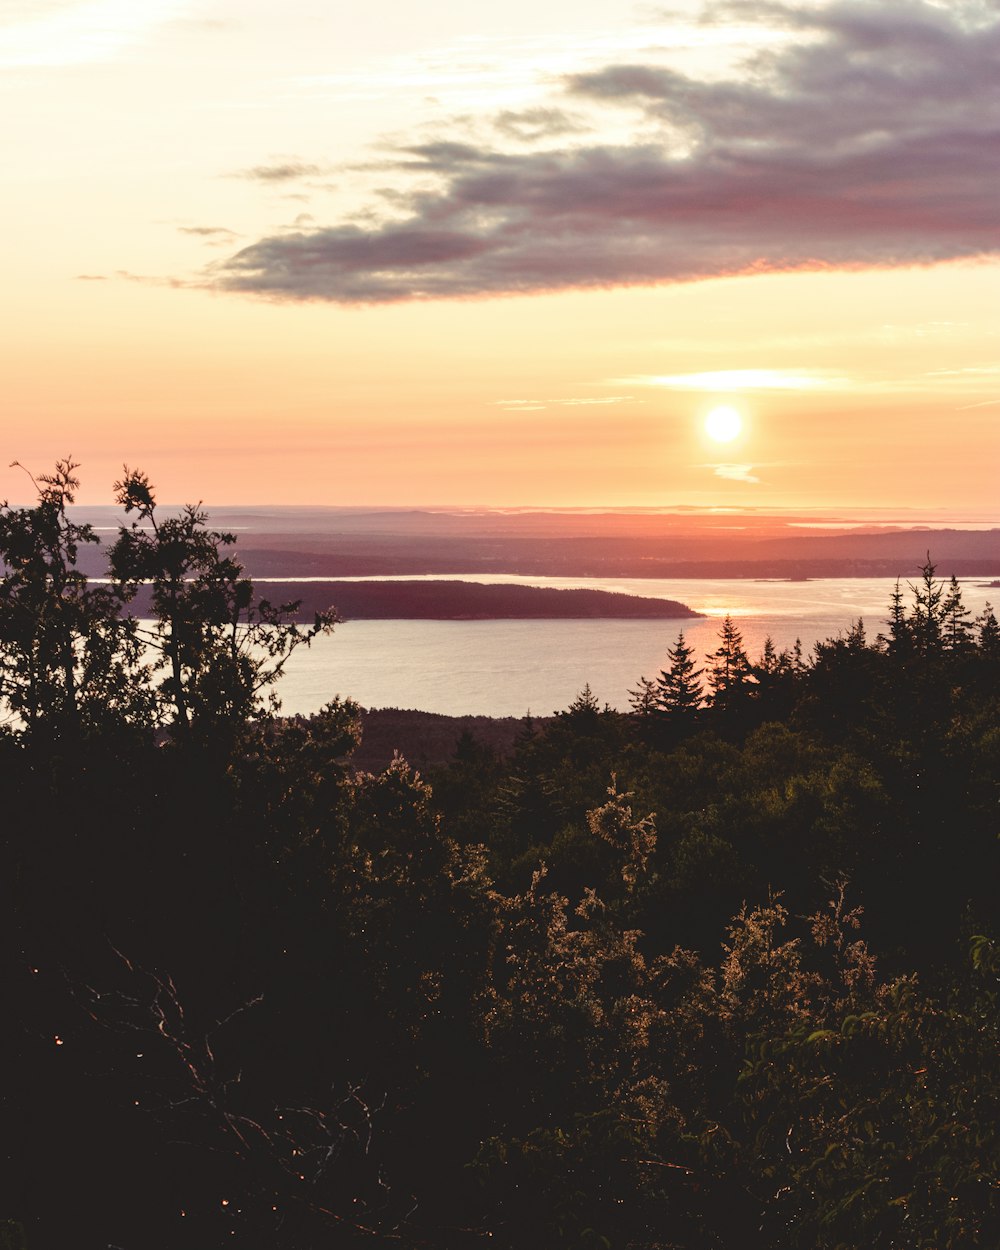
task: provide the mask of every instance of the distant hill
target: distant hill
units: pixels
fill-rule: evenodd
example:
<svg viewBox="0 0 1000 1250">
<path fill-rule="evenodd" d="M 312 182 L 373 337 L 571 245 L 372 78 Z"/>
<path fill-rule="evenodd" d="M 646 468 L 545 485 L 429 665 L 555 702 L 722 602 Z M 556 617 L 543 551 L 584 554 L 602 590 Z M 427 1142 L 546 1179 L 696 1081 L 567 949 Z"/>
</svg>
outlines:
<svg viewBox="0 0 1000 1250">
<path fill-rule="evenodd" d="M 253 578 L 388 576 L 470 578 L 482 573 L 586 577 L 721 578 L 916 577 L 929 552 L 940 574 L 1000 576 L 1000 528 L 950 528 L 944 525 L 838 523 L 835 518 L 792 514 L 773 516 L 755 513 L 573 513 L 285 508 L 212 508 L 211 524 L 235 533 L 235 553 Z M 114 509 L 74 509 L 74 516 L 98 525 L 101 537 L 108 543 L 123 515 Z M 107 548 L 84 545 L 79 552 L 80 567 L 90 575 L 106 573 Z"/>
<path fill-rule="evenodd" d="M 547 531 L 535 532 L 497 521 L 494 531 L 485 530 L 481 518 L 470 518 L 464 528 L 455 520 L 445 532 L 429 533 L 400 517 L 397 529 L 330 533 L 248 532 L 238 534 L 237 553 L 253 576 L 326 576 L 331 577 L 408 575 L 473 576 L 478 573 L 592 577 L 714 578 L 719 577 L 915 577 L 929 552 L 941 572 L 960 575 L 1000 575 L 1000 530 L 925 529 L 815 532 L 783 526 L 749 526 L 723 531 L 706 526 L 683 529 L 663 518 L 660 525 L 628 526 L 629 518 L 575 518 L 575 528 L 563 517 Z"/>
</svg>

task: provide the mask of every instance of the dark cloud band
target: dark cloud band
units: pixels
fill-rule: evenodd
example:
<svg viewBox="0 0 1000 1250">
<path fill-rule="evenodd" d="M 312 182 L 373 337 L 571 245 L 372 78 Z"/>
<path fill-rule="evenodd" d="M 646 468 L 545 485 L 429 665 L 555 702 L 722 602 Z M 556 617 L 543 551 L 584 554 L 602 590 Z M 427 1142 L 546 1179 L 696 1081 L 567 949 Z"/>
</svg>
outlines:
<svg viewBox="0 0 1000 1250">
<path fill-rule="evenodd" d="M 799 35 L 756 58 L 738 79 L 704 82 L 652 65 L 613 65 L 566 80 L 569 97 L 638 111 L 647 135 L 651 122 L 660 127 L 663 142 L 507 152 L 463 143 L 424 144 L 399 153 L 399 176 L 434 175 L 440 190 L 396 194 L 404 218 L 376 226 L 343 224 L 262 239 L 215 266 L 208 279 L 217 287 L 279 298 L 364 303 L 682 281 L 759 270 L 920 264 L 996 254 L 1000 248 L 1000 221 L 994 192 L 1000 177 L 1000 26 L 995 7 L 959 4 L 947 10 L 921 1 L 891 3 L 866 1 L 799 10 L 772 3 L 767 16 Z"/>
</svg>

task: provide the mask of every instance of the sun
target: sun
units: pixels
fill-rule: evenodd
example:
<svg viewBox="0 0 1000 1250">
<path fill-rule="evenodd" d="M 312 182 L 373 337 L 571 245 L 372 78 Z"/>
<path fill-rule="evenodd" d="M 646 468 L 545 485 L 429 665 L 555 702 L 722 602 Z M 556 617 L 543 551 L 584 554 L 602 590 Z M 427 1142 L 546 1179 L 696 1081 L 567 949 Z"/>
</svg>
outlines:
<svg viewBox="0 0 1000 1250">
<path fill-rule="evenodd" d="M 705 418 L 704 427 L 706 433 L 714 442 L 727 443 L 737 438 L 742 431 L 743 421 L 741 414 L 734 408 L 730 406 L 719 406 L 712 409 Z"/>
</svg>

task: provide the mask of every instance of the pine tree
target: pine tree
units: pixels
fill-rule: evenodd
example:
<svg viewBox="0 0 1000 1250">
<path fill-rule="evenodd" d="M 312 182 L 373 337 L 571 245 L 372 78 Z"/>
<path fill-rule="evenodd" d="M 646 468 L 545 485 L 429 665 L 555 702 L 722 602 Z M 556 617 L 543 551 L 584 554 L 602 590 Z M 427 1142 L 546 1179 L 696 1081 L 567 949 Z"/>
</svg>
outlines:
<svg viewBox="0 0 1000 1250">
<path fill-rule="evenodd" d="M 590 686 L 588 681 L 566 710 L 565 714 L 589 717 L 600 714 L 600 705 Z"/>
<path fill-rule="evenodd" d="M 971 626 L 968 619 L 971 615 L 970 610 L 964 605 L 961 588 L 953 573 L 948 584 L 948 590 L 942 607 L 944 640 L 948 650 L 955 651 L 967 648 L 971 641 Z"/>
<path fill-rule="evenodd" d="M 978 631 L 978 646 L 983 654 L 990 657 L 1000 657 L 1000 627 L 991 604 L 987 602 L 983 610 L 975 620 L 975 625 Z"/>
<path fill-rule="evenodd" d="M 704 670 L 694 668 L 694 649 L 687 645 L 682 631 L 674 647 L 668 649 L 669 669 L 662 671 L 656 684 L 658 706 L 663 713 L 674 718 L 693 719 L 702 702 L 703 693 L 700 679 Z"/>
<path fill-rule="evenodd" d="M 730 706 L 742 696 L 748 694 L 752 678 L 751 666 L 744 646 L 741 632 L 727 613 L 719 634 L 720 644 L 716 651 L 705 657 L 709 660 L 708 678 L 711 705 L 718 707 Z"/>
<path fill-rule="evenodd" d="M 633 714 L 642 718 L 647 718 L 655 715 L 658 707 L 658 684 L 642 675 L 638 680 L 637 688 L 629 691 L 629 701 Z"/>
<path fill-rule="evenodd" d="M 781 661 L 772 638 L 769 634 L 765 639 L 763 650 L 755 668 L 758 676 L 770 677 L 779 671 Z"/>
<path fill-rule="evenodd" d="M 888 626 L 888 635 L 878 635 L 878 641 L 884 645 L 888 654 L 898 659 L 908 656 L 913 651 L 913 640 L 911 627 L 906 618 L 902 588 L 898 577 L 890 598 Z"/>
<path fill-rule="evenodd" d="M 757 683 L 755 692 L 762 704 L 767 704 L 778 689 L 789 680 L 791 672 L 791 661 L 788 651 L 778 653 L 772 637 L 768 635 L 765 640 L 762 652 L 756 664 L 752 666 L 752 674 Z"/>
<path fill-rule="evenodd" d="M 935 578 L 935 568 L 928 551 L 926 561 L 921 570 L 921 582 L 917 585 L 909 583 L 910 589 L 914 597 L 914 604 L 910 617 L 910 628 L 918 650 L 926 657 L 934 656 L 942 650 L 945 619 L 944 597 L 945 593 L 945 583 Z"/>
</svg>

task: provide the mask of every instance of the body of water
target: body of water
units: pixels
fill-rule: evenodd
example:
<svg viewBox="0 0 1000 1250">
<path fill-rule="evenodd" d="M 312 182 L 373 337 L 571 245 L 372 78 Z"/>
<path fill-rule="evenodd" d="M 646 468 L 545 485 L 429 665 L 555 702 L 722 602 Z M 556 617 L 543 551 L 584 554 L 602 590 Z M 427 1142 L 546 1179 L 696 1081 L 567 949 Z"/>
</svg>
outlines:
<svg viewBox="0 0 1000 1250">
<path fill-rule="evenodd" d="M 601 702 L 627 711 L 629 690 L 642 674 L 653 679 L 668 663 L 667 652 L 681 630 L 700 657 L 716 649 L 721 620 L 728 612 L 737 622 L 752 660 L 757 658 L 769 634 L 780 650 L 800 639 L 807 653 L 817 641 L 843 634 L 861 616 L 871 639 L 884 628 L 893 582 L 876 579 L 826 579 L 804 582 L 752 581 L 737 579 L 583 579 L 469 575 L 468 581 L 590 588 L 673 599 L 707 615 L 704 619 L 668 621 L 586 620 L 416 621 L 412 620 L 349 621 L 294 655 L 278 688 L 286 714 L 315 712 L 336 694 L 352 697 L 364 706 L 412 708 L 452 715 L 475 714 L 502 716 L 547 715 L 567 707 L 587 682 Z M 1000 590 L 985 588 L 984 577 L 962 579 L 963 598 L 975 616 L 988 601 L 1000 605 Z"/>
</svg>

